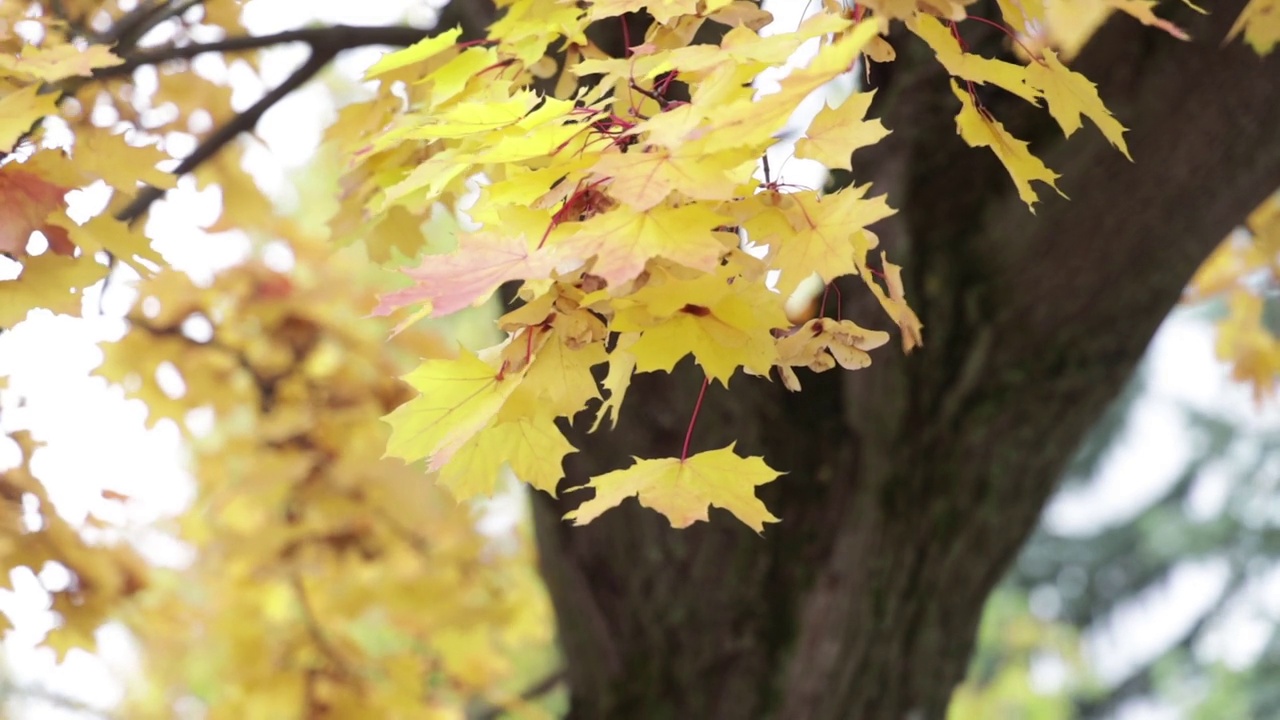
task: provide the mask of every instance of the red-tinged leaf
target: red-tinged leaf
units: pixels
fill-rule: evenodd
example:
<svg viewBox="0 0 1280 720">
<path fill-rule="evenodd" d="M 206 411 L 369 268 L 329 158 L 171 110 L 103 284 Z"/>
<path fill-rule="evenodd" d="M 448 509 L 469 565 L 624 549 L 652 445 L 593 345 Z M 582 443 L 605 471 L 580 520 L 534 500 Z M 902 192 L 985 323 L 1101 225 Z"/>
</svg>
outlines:
<svg viewBox="0 0 1280 720">
<path fill-rule="evenodd" d="M 399 308 L 415 304 L 430 304 L 430 317 L 446 316 L 466 307 L 481 305 L 503 282 L 547 275 L 555 266 L 558 258 L 550 252 L 538 250 L 523 234 L 501 235 L 491 232 L 481 232 L 461 237 L 457 251 L 446 255 L 427 256 L 420 267 L 405 272 L 415 281 L 412 287 L 382 295 L 373 315 L 385 316 Z"/>
<path fill-rule="evenodd" d="M 63 255 L 73 254 L 75 249 L 67 234 L 67 229 L 47 223 L 50 214 L 65 207 L 64 196 L 70 189 L 46 181 L 38 176 L 21 170 L 11 169 L 11 165 L 0 168 L 0 251 L 15 257 L 25 256 L 27 244 L 32 232 L 39 231 L 47 238 L 51 251 Z"/>
</svg>

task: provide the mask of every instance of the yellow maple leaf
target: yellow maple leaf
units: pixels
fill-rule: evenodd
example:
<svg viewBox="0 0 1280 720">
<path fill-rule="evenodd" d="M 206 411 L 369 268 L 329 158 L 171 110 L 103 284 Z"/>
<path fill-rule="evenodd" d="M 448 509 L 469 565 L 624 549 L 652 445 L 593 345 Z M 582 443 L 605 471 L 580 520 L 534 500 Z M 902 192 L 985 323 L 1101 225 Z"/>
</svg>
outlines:
<svg viewBox="0 0 1280 720">
<path fill-rule="evenodd" d="M 842 104 L 834 108 L 828 106 L 819 111 L 811 122 L 803 138 L 797 141 L 795 148 L 796 157 L 816 160 L 831 169 L 851 169 L 851 155 L 855 150 L 875 144 L 890 133 L 878 119 L 866 120 L 865 116 L 874 98 L 876 90 L 864 93 L 856 93 L 846 98 Z"/>
<path fill-rule="evenodd" d="M 713 152 L 725 149 L 738 149 L 756 142 L 771 142 L 773 135 L 784 127 L 795 109 L 804 98 L 833 79 L 849 71 L 867 44 L 877 36 L 876 22 L 866 20 L 840 36 L 834 42 L 822 46 L 815 57 L 807 66 L 797 69 L 781 80 L 779 92 L 757 98 L 751 96 L 722 104 L 720 95 L 726 87 L 719 87 L 720 92 L 701 93 L 695 96 L 695 103 L 706 106 L 703 114 L 714 119 L 707 138 L 707 152 Z M 729 88 L 741 82 L 731 74 L 725 74 L 720 81 Z"/>
<path fill-rule="evenodd" d="M 481 496 L 490 496 L 494 493 L 501 468 L 506 464 L 521 481 L 554 496 L 559 482 L 563 477 L 562 461 L 565 456 L 577 451 L 563 436 L 550 412 L 540 412 L 535 415 L 490 425 L 461 447 L 439 471 L 437 481 L 452 492 L 459 502 Z"/>
<path fill-rule="evenodd" d="M 461 94 L 470 82 L 474 82 L 481 71 L 492 66 L 499 61 L 497 49 L 492 47 L 470 47 L 448 60 L 438 68 L 434 69 L 417 82 L 421 84 L 430 86 L 431 98 L 435 105 L 440 106 Z"/>
<path fill-rule="evenodd" d="M 908 353 L 923 344 L 922 332 L 923 326 L 916 314 L 907 303 L 905 297 L 905 289 L 901 276 L 902 267 L 888 261 L 886 252 L 881 251 L 881 258 L 885 283 L 888 289 L 887 294 L 873 279 L 869 270 L 863 267 L 859 267 L 859 274 L 887 314 L 898 325 L 902 335 L 903 352 Z"/>
<path fill-rule="evenodd" d="M 850 27 L 851 21 L 837 14 L 819 13 L 808 18 L 793 31 L 761 37 L 757 30 L 745 25 L 734 27 L 722 37 L 719 47 L 706 44 L 687 44 L 658 52 L 648 43 L 639 47 L 629 58 L 602 58 L 583 61 L 574 67 L 574 73 L 579 76 L 601 73 L 611 79 L 625 81 L 635 78 L 651 79 L 660 74 L 677 68 L 682 76 L 695 77 L 713 68 L 726 64 L 744 68 L 754 75 L 767 66 L 784 64 L 806 42 L 813 38 L 843 31 Z M 751 7 L 751 12 L 759 12 L 758 7 Z"/>
<path fill-rule="evenodd" d="M 844 275 L 853 274 L 875 242 L 874 236 L 864 232 L 864 228 L 895 213 L 888 205 L 884 195 L 869 199 L 865 198 L 869 186 L 845 188 L 831 195 L 821 196 L 814 190 L 777 196 L 780 201 L 776 208 L 770 208 L 744 223 L 752 242 L 770 245 L 768 261 L 770 267 L 780 271 L 776 288 L 787 297 L 807 278 L 817 272 L 826 283 Z"/>
<path fill-rule="evenodd" d="M 123 60 L 112 53 L 110 48 L 105 45 L 90 45 L 84 49 L 70 43 L 51 43 L 43 46 L 24 45 L 18 57 L 0 56 L 0 67 L 15 75 L 22 74 L 44 82 L 53 82 L 74 76 L 90 77 L 94 69 L 123 64 Z"/>
<path fill-rule="evenodd" d="M 990 147 L 1007 170 L 1016 185 L 1019 196 L 1031 209 L 1038 198 L 1031 186 L 1031 180 L 1043 182 L 1062 194 L 1057 188 L 1055 182 L 1059 175 L 1047 168 L 1043 162 L 1030 153 L 1027 142 L 1016 139 L 1006 131 L 1003 125 L 988 115 L 978 110 L 969 94 L 961 90 L 958 83 L 952 80 L 953 92 L 963 107 L 956 118 L 958 132 L 964 141 L 972 147 Z"/>
<path fill-rule="evenodd" d="M 462 32 L 461 28 L 453 28 L 435 36 L 426 38 L 408 47 L 385 54 L 365 72 L 365 80 L 373 79 L 390 72 L 431 58 L 449 48 L 453 47 Z"/>
<path fill-rule="evenodd" d="M 63 213 L 59 212 L 50 217 L 49 222 L 66 230 L 71 242 L 90 254 L 103 249 L 127 264 L 144 277 L 150 276 L 155 270 L 166 266 L 163 257 L 153 249 L 140 227 L 132 227 L 108 215 L 98 215 L 82 224 L 77 224 Z M 145 260 L 150 266 L 141 263 Z"/>
<path fill-rule="evenodd" d="M 359 236 L 368 253 L 369 259 L 378 264 L 388 264 L 397 259 L 393 251 L 398 251 L 402 258 L 413 258 L 421 251 L 426 239 L 422 230 L 423 219 L 401 206 L 391 206 L 381 217 L 369 225 Z"/>
<path fill-rule="evenodd" d="M 86 172 L 100 178 L 113 187 L 128 193 L 134 192 L 139 182 L 163 189 L 170 189 L 176 186 L 176 178 L 172 173 L 156 168 L 157 163 L 173 160 L 168 154 L 155 145 L 130 145 L 125 138 L 125 133 L 114 134 L 81 131 L 77 136 L 74 152 L 74 162 Z"/>
<path fill-rule="evenodd" d="M 1102 103 L 1095 86 L 1082 75 L 1071 70 L 1064 66 L 1053 51 L 1046 48 L 1043 52 L 1043 63 L 1032 63 L 1028 68 L 1028 82 L 1040 92 L 1047 102 L 1050 113 L 1068 137 L 1081 127 L 1081 114 L 1089 118 L 1112 144 L 1132 160 L 1123 137 L 1126 130 L 1111 114 Z"/>
<path fill-rule="evenodd" d="M 772 329 L 787 326 L 782 295 L 770 291 L 759 283 L 733 282 L 727 270 L 715 275 L 701 275 L 688 280 L 671 280 L 665 283 L 653 283 L 634 293 L 617 313 L 612 328 L 621 332 L 644 331 L 628 351 L 636 358 L 635 369 L 640 372 L 671 371 L 680 359 L 691 353 L 709 377 L 726 386 L 738 367 L 744 367 L 756 374 L 766 374 L 777 358 L 772 336 Z"/>
<path fill-rule="evenodd" d="M 1233 40 L 1242 33 L 1246 42 L 1260 55 L 1269 54 L 1280 42 L 1280 0 L 1251 0 L 1234 23 L 1227 36 L 1228 41 Z"/>
<path fill-rule="evenodd" d="M 574 257 L 583 261 L 595 257 L 590 273 L 606 280 L 612 288 L 636 278 L 651 258 L 662 257 L 692 268 L 707 271 L 714 269 L 723 255 L 737 244 L 737 237 L 731 233 L 715 232 L 714 228 L 729 224 L 730 220 L 705 204 L 690 204 L 679 207 L 659 206 L 642 213 L 623 208 L 618 208 L 575 224 L 562 226 L 568 236 L 556 243 L 557 253 L 564 258 Z"/>
<path fill-rule="evenodd" d="M 27 258 L 23 261 L 22 273 L 18 278 L 0 282 L 0 328 L 8 328 L 23 320 L 32 308 L 44 308 L 56 313 L 79 315 L 83 291 L 106 276 L 108 268 L 89 257 L 71 257 L 47 252 L 41 255 Z"/>
<path fill-rule="evenodd" d="M 762 532 L 766 522 L 779 522 L 755 495 L 755 488 L 773 481 L 782 474 L 768 467 L 760 457 L 743 458 L 735 454 L 733 444 L 725 448 L 701 453 L 682 460 L 674 458 L 647 460 L 637 459 L 633 466 L 594 477 L 587 484 L 570 490 L 589 488 L 595 490 L 595 496 L 564 516 L 579 526 L 588 523 L 629 497 L 637 497 L 640 503 L 666 516 L 674 528 L 684 528 L 697 521 L 707 521 L 709 508 L 713 505 L 727 510 L 758 533 Z"/>
<path fill-rule="evenodd" d="M 1043 32 L 1046 20 L 1046 9 L 1044 0 L 996 0 L 1006 24 L 1020 34 L 1031 36 L 1038 35 Z"/>
<path fill-rule="evenodd" d="M 1217 358 L 1232 363 L 1232 379 L 1249 383 L 1252 387 L 1255 401 L 1259 403 L 1276 394 L 1277 385 L 1280 381 L 1280 340 L 1269 332 L 1263 323 L 1263 299 L 1245 288 L 1239 288 L 1231 295 L 1228 315 L 1219 325 L 1216 346 Z"/>
<path fill-rule="evenodd" d="M 577 348 L 570 347 L 566 341 L 572 339 L 556 329 L 550 333 L 546 343 L 537 351 L 525 374 L 524 386 L 536 391 L 539 406 L 556 416 L 564 415 L 571 416 L 583 409 L 588 400 L 599 398 L 598 388 L 591 372 L 591 368 L 608 360 L 603 341 L 599 341 Z"/>
<path fill-rule="evenodd" d="M 457 450 L 490 422 L 519 383 L 519 376 L 515 374 L 500 375 L 498 371 L 471 352 L 465 350 L 454 360 L 429 360 L 402 378 L 422 394 L 398 407 L 383 419 L 393 428 L 387 444 L 386 456 L 399 458 L 408 462 L 430 457 L 429 468 L 441 468 Z"/>
<path fill-rule="evenodd" d="M 749 179 L 755 162 L 706 154 L 700 144 L 691 142 L 674 149 L 652 147 L 645 150 L 601 155 L 593 169 L 594 173 L 611 178 L 607 186 L 609 194 L 640 212 L 646 211 L 662 202 L 674 190 L 689 198 L 700 200 L 728 200 L 736 196 L 736 187 Z"/>
<path fill-rule="evenodd" d="M 518 125 L 529 114 L 546 101 L 532 91 L 519 91 L 507 97 L 495 89 L 490 93 L 496 97 L 459 102 L 435 114 L 417 117 L 418 123 L 389 132 L 373 145 L 376 150 L 390 147 L 399 141 L 419 139 L 426 140 L 465 138 L 469 136 L 485 136 L 495 131 Z"/>
<path fill-rule="evenodd" d="M 0 98 L 0 152 L 6 153 L 11 152 L 18 141 L 29 132 L 37 121 L 44 117 L 57 112 L 58 94 L 53 92 L 40 94 L 40 88 L 36 83 L 9 93 Z"/>
<path fill-rule="evenodd" d="M 590 430 L 594 434 L 606 418 L 610 419 L 610 429 L 615 428 L 620 414 L 620 409 L 636 367 L 636 356 L 629 350 L 640 337 L 639 332 L 620 333 L 613 349 L 609 354 L 608 367 L 605 379 L 601 383 L 601 387 L 609 392 L 609 397 L 605 399 L 597 411 L 597 417 Z"/>
<path fill-rule="evenodd" d="M 963 52 L 960 43 L 940 20 L 930 15 L 920 14 L 907 24 L 910 30 L 926 42 L 935 53 L 939 61 L 952 76 L 976 83 L 995 85 L 1034 104 L 1038 98 L 1038 91 L 1028 83 L 1027 66 Z"/>
</svg>

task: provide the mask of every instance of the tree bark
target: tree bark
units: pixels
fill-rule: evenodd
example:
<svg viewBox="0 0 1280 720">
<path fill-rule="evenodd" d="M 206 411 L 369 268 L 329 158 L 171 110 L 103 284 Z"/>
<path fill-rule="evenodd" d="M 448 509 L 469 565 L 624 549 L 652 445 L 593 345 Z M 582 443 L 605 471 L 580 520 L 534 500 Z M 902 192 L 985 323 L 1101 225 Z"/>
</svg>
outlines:
<svg viewBox="0 0 1280 720">
<path fill-rule="evenodd" d="M 923 720 L 943 717 L 952 689 L 964 676 L 984 601 L 1025 541 L 1079 440 L 1120 389 L 1196 266 L 1249 210 L 1280 185 L 1280 52 L 1261 60 L 1239 43 L 1221 44 L 1244 1 L 1224 0 L 1209 18 L 1177 14 L 1196 39 L 1184 44 L 1122 16 L 1108 21 L 1075 62 L 1130 131 L 1131 164 L 1089 127 L 1064 142 L 1044 111 L 984 96 L 993 113 L 1063 176 L 1060 185 L 1072 201 L 1047 196 L 1031 215 L 987 149 L 967 149 L 956 136 L 953 119 L 958 108 L 943 72 L 918 43 L 895 37 L 899 57 L 878 97 L 878 110 L 894 133 L 884 144 L 855 157 L 854 176 L 889 194 L 901 214 L 877 229 L 892 258 L 908 267 L 908 295 L 926 326 L 926 348 L 907 358 L 883 349 L 867 371 L 804 376 L 805 392 L 789 395 L 776 384 L 739 376 L 728 391 L 711 388 L 695 433 L 695 451 L 731 443 L 789 473 L 759 493 L 782 520 L 759 536 L 717 509 L 710 522 L 677 532 L 658 514 L 630 502 L 580 529 L 560 519 L 583 499 L 576 493 L 553 500 L 539 494 L 535 511 L 542 567 L 557 612 L 574 718 L 850 718 Z M 582 452 L 567 458 L 565 488 L 630 463 L 630 456 L 661 457 L 678 453 L 701 379 L 686 361 L 674 375 L 636 376 L 617 431 L 575 438 Z M 970 46 L 989 56 L 1000 52 L 1000 37 L 969 22 Z M 845 314 L 875 324 L 860 291 L 851 287 Z"/>
</svg>

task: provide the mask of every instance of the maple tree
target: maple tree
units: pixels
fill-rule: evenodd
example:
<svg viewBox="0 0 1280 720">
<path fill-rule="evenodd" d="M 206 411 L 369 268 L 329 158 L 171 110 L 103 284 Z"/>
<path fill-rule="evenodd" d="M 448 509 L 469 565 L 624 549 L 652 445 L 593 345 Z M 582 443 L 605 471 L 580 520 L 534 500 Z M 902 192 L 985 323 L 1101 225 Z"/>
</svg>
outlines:
<svg viewBox="0 0 1280 720">
<path fill-rule="evenodd" d="M 453 0 L 435 28 L 326 26 L 252 36 L 236 0 L 4 1 L 0 5 L 0 248 L 19 270 L 0 284 L 0 326 L 15 326 L 34 308 L 78 314 L 84 291 L 125 266 L 141 277 L 127 335 L 105 346 L 100 374 L 183 430 L 193 448 L 198 502 L 178 527 L 198 559 L 182 573 L 145 572 L 125 544 L 88 544 L 53 513 L 26 464 L 4 476 L 19 504 L 29 492 L 47 520 L 36 534 L 14 523 L 10 568 L 59 561 L 74 573 L 50 647 L 92 647 L 93 630 L 109 617 L 124 618 L 156 659 L 135 711 L 159 715 L 193 691 L 217 714 L 455 716 L 471 697 L 520 711 L 529 674 L 511 658 L 546 654 L 550 611 L 537 589 L 527 537 L 502 553 L 478 535 L 462 503 L 494 494 L 507 474 L 532 487 L 540 572 L 559 625 L 571 714 L 578 717 L 938 717 L 963 674 L 981 606 L 1037 516 L 1071 449 L 1125 379 L 1156 326 L 1190 280 L 1189 296 L 1231 295 L 1217 350 L 1265 399 L 1280 375 L 1280 341 L 1264 329 L 1258 281 L 1276 283 L 1280 214 L 1267 196 L 1280 186 L 1279 8 L 1274 0 L 1231 1 L 1210 9 L 1144 0 L 819 2 L 804 22 L 762 33 L 772 16 L 746 0 Z M 330 218 L 280 215 L 241 166 L 239 141 L 275 103 L 320 73 L 341 50 L 397 45 L 366 71 L 371 96 L 342 107 L 323 144 L 342 164 Z M 221 191 L 217 230 L 240 229 L 289 243 L 297 263 L 287 275 L 254 261 L 203 286 L 168 268 L 141 221 L 179 176 Z M 227 85 L 193 71 L 190 59 L 219 52 L 257 69 L 256 51 L 287 42 L 307 45 L 308 59 L 244 111 L 233 111 Z M 826 187 L 792 187 L 766 161 L 802 100 L 851 75 L 860 87 L 817 112 L 794 151 L 832 171 Z M 425 325 L 499 300 L 493 343 L 457 348 Z M 101 212 L 73 219 L 68 199 L 98 182 L 110 196 Z M 176 157 L 167 134 L 192 129 L 197 110 L 213 120 L 190 152 Z M 752 81 L 805 49 L 813 53 L 764 93 Z M 191 410 L 211 410 L 215 429 L 198 433 Z M 1247 214 L 1248 239 L 1220 241 Z M 204 341 L 184 329 L 196 318 L 213 328 Z M 166 390 L 164 368 L 178 371 L 183 390 Z M 32 555 L 32 534 L 53 537 Z"/>
</svg>

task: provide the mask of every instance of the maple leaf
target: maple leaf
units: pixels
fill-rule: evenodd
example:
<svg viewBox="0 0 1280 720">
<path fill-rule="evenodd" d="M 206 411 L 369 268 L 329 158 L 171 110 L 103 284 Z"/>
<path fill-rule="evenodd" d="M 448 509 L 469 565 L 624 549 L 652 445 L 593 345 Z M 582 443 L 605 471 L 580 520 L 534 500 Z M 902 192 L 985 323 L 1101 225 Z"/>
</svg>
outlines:
<svg viewBox="0 0 1280 720">
<path fill-rule="evenodd" d="M 604 400 L 597 412 L 597 417 L 589 431 L 595 433 L 606 418 L 610 419 L 610 429 L 616 427 L 621 407 L 637 363 L 637 359 L 630 349 L 642 336 L 638 333 L 620 333 L 615 343 L 613 350 L 609 353 L 607 374 L 600 386 L 609 392 L 609 397 Z"/>
<path fill-rule="evenodd" d="M 1044 0 L 996 0 L 1006 24 L 1017 32 L 1031 37 L 1043 31 L 1046 21 L 1046 10 Z"/>
<path fill-rule="evenodd" d="M 1048 168 L 1028 150 L 1028 143 L 1016 139 L 1005 130 L 1003 125 L 987 114 L 978 110 L 969 94 L 961 90 L 958 83 L 952 80 L 953 93 L 961 101 L 962 108 L 956 119 L 958 132 L 964 141 L 972 147 L 990 147 L 1007 170 L 1014 182 L 1020 198 L 1032 209 L 1038 198 L 1030 183 L 1034 180 L 1045 183 L 1061 194 L 1054 183 L 1059 176 Z"/>
<path fill-rule="evenodd" d="M 86 172 L 103 180 L 113 187 L 132 194 L 139 182 L 163 189 L 170 189 L 176 186 L 177 178 L 171 173 L 155 167 L 159 163 L 173 160 L 168 154 L 155 145 L 132 145 L 125 140 L 125 133 L 109 134 L 102 132 L 84 132 L 77 136 L 74 157 L 75 164 Z"/>
<path fill-rule="evenodd" d="M 50 215 L 66 206 L 64 195 L 71 189 L 52 183 L 37 175 L 15 168 L 15 163 L 0 168 L 0 216 L 0 251 L 15 257 L 25 256 L 27 243 L 32 232 L 39 231 L 46 237 L 53 252 L 66 255 L 74 252 L 74 245 L 68 237 L 65 229 L 49 221 Z"/>
<path fill-rule="evenodd" d="M 55 82 L 73 76 L 91 77 L 95 69 L 118 65 L 125 62 L 112 53 L 110 48 L 105 45 L 91 45 L 82 49 L 71 43 L 61 43 L 42 46 L 24 45 L 18 57 L 0 56 L 0 68 L 14 75 L 25 75 L 44 82 Z"/>
<path fill-rule="evenodd" d="M 864 228 L 896 213 L 888 206 L 884 195 L 869 199 L 864 198 L 870 186 L 846 188 L 832 195 L 820 196 L 814 191 L 780 195 L 778 207 L 768 207 L 744 224 L 753 243 L 770 245 L 769 266 L 780 271 L 776 288 L 787 297 L 807 278 L 816 273 L 827 283 L 841 276 L 855 273 L 866 254 L 874 245 L 874 236 L 864 232 Z"/>
<path fill-rule="evenodd" d="M 875 96 L 876 90 L 864 93 L 855 93 L 846 98 L 842 104 L 834 108 L 828 106 L 819 111 L 811 122 L 803 138 L 797 141 L 795 148 L 796 157 L 816 160 L 831 169 L 851 169 L 851 155 L 855 150 L 875 144 L 890 133 L 878 119 L 864 120 L 865 116 Z"/>
<path fill-rule="evenodd" d="M 607 186 L 609 194 L 640 212 L 647 211 L 664 200 L 674 190 L 690 198 L 700 200 L 727 200 L 735 197 L 737 186 L 747 181 L 754 169 L 754 162 L 744 162 L 740 159 L 709 156 L 698 143 L 683 143 L 675 150 L 659 147 L 651 147 L 642 152 L 612 153 L 601 156 L 592 170 L 611 179 Z"/>
<path fill-rule="evenodd" d="M 439 317 L 451 314 L 466 307 L 482 305 L 505 281 L 544 276 L 558 264 L 559 260 L 552 252 L 538 250 L 523 234 L 502 234 L 486 231 L 461 236 L 457 250 L 446 255 L 428 255 L 418 268 L 404 271 L 414 282 L 414 286 L 382 295 L 373 315 L 386 316 L 394 310 L 411 304 L 426 303 L 430 309 L 429 316 Z"/>
<path fill-rule="evenodd" d="M 127 264 L 144 277 L 151 275 L 153 271 L 166 265 L 162 256 L 152 249 L 150 242 L 142 233 L 140 228 L 134 228 L 108 215 L 98 215 L 79 225 L 59 211 L 50 217 L 49 223 L 63 230 L 71 243 L 91 254 L 100 250 L 107 251 Z M 141 263 L 145 260 L 150 266 Z"/>
<path fill-rule="evenodd" d="M 1066 68 L 1052 50 L 1045 48 L 1042 63 L 1034 63 L 1028 67 L 1028 82 L 1040 92 L 1048 103 L 1049 112 L 1058 123 L 1068 138 L 1081 126 L 1081 115 L 1088 117 L 1099 128 L 1106 138 L 1128 158 L 1132 160 L 1123 137 L 1126 130 L 1107 110 L 1098 95 L 1096 87 L 1083 76 Z"/>
<path fill-rule="evenodd" d="M 939 61 L 950 74 L 958 78 L 977 83 L 995 85 L 1034 104 L 1038 98 L 1038 91 L 1028 83 L 1027 66 L 963 52 L 959 40 L 935 17 L 925 14 L 918 14 L 908 24 L 909 29 L 926 42 L 935 53 Z"/>
<path fill-rule="evenodd" d="M 406 66 L 424 61 L 454 46 L 462 32 L 460 27 L 447 30 L 433 37 L 426 38 L 408 47 L 385 54 L 365 72 L 365 80 L 373 79 Z"/>
<path fill-rule="evenodd" d="M 805 42 L 815 37 L 843 31 L 851 27 L 851 21 L 836 14 L 821 13 L 809 17 L 793 31 L 763 37 L 754 29 L 746 25 L 735 27 L 725 34 L 718 46 L 703 44 L 689 44 L 658 52 L 650 42 L 636 48 L 629 58 L 604 58 L 585 60 L 573 67 L 576 75 L 604 74 L 612 80 L 624 82 L 636 78 L 649 79 L 677 67 L 682 75 L 696 75 L 722 65 L 743 66 L 753 74 L 767 66 L 784 64 Z M 758 7 L 751 7 L 744 12 L 759 12 Z"/>
<path fill-rule="evenodd" d="M 915 313 L 906 302 L 904 285 L 901 276 L 902 267 L 887 261 L 886 253 L 881 252 L 884 279 L 889 293 L 881 289 L 866 268 L 860 268 L 859 274 L 888 315 L 897 323 L 902 334 L 903 352 L 908 353 L 923 344 L 922 332 L 923 326 Z"/>
<path fill-rule="evenodd" d="M 1251 0 L 1234 23 L 1227 36 L 1229 42 L 1243 33 L 1245 41 L 1260 55 L 1268 55 L 1280 42 L 1280 0 Z"/>
<path fill-rule="evenodd" d="M 492 421 L 508 397 L 519 383 L 519 376 L 513 373 L 501 376 L 497 370 L 469 351 L 463 351 L 458 358 L 450 360 L 429 360 L 402 378 L 422 394 L 393 410 L 385 419 L 393 430 L 387 444 L 386 455 L 410 462 L 430 457 L 429 468 L 441 468 L 457 450 Z"/>
<path fill-rule="evenodd" d="M 52 253 L 45 253 L 41 255 L 24 259 L 22 273 L 17 279 L 0 281 L 0 328 L 11 327 L 24 319 L 32 308 L 44 308 L 56 313 L 79 315 L 83 291 L 107 276 L 108 268 L 89 257 L 74 258 Z"/>
<path fill-rule="evenodd" d="M 565 438 L 554 422 L 554 415 L 548 412 L 540 412 L 535 415 L 490 425 L 461 447 L 439 471 L 437 481 L 450 490 L 458 501 L 484 496 L 490 496 L 494 493 L 502 466 L 508 466 L 521 481 L 554 496 L 557 485 L 563 477 L 562 463 L 564 456 L 577 451 Z"/>
<path fill-rule="evenodd" d="M 1277 386 L 1280 381 L 1280 340 L 1269 332 L 1263 323 L 1263 298 L 1245 289 L 1237 289 L 1231 296 L 1228 316 L 1219 325 L 1216 349 L 1218 359 L 1232 362 L 1232 379 L 1247 382 L 1252 386 L 1255 402 L 1261 402 L 1268 397 L 1275 395 Z"/>
<path fill-rule="evenodd" d="M 537 404 L 554 415 L 572 416 L 582 409 L 589 400 L 599 398 L 597 385 L 590 368 L 607 361 L 607 357 L 602 340 L 584 346 L 571 347 L 572 337 L 556 329 L 549 334 L 546 342 L 536 353 L 525 374 L 525 387 L 536 389 Z"/>
<path fill-rule="evenodd" d="M 773 481 L 782 474 L 769 468 L 760 457 L 743 458 L 735 454 L 733 443 L 725 448 L 700 453 L 682 460 L 672 458 L 652 460 L 636 459 L 631 467 L 591 478 L 587 484 L 568 490 L 595 489 L 595 496 L 564 516 L 578 525 L 587 524 L 628 497 L 636 497 L 641 504 L 666 516 L 674 528 L 685 528 L 695 522 L 708 520 L 709 507 L 713 505 L 727 510 L 758 533 L 762 532 L 766 522 L 779 522 L 755 495 L 755 488 Z"/>
<path fill-rule="evenodd" d="M 7 153 L 12 151 L 19 140 L 25 136 L 40 119 L 57 112 L 58 95 L 52 92 L 41 94 L 39 86 L 33 84 L 9 93 L 0 98 L 0 152 Z"/>
<path fill-rule="evenodd" d="M 772 329 L 787 326 L 782 297 L 757 283 L 733 282 L 730 268 L 716 275 L 701 275 L 688 280 L 673 279 L 663 283 L 651 283 L 632 295 L 618 311 L 613 324 L 614 330 L 643 332 L 628 350 L 636 359 L 635 369 L 641 372 L 660 370 L 670 372 L 681 358 L 691 353 L 709 377 L 726 386 L 739 366 L 763 375 L 776 360 L 776 349 L 772 340 Z"/>
<path fill-rule="evenodd" d="M 780 91 L 758 98 L 750 96 L 730 102 L 723 102 L 724 91 L 741 85 L 741 79 L 728 72 L 716 79 L 722 86 L 715 92 L 701 92 L 695 96 L 694 103 L 710 105 L 704 115 L 714 118 L 707 141 L 707 152 L 746 146 L 758 141 L 771 141 L 773 134 L 783 128 L 798 104 L 811 93 L 849 70 L 868 43 L 877 36 L 876 22 L 866 20 L 840 36 L 835 42 L 822 46 L 814 59 L 805 67 L 797 69 L 780 81 Z"/>
<path fill-rule="evenodd" d="M 665 258 L 691 268 L 707 271 L 714 269 L 723 255 L 737 244 L 737 237 L 729 233 L 716 232 L 715 228 L 728 224 L 729 220 L 706 204 L 690 204 L 678 207 L 656 207 L 642 213 L 620 208 L 562 228 L 569 235 L 556 243 L 556 251 L 563 257 L 575 257 L 584 260 L 595 257 L 590 272 L 608 282 L 610 286 L 622 285 L 638 276 L 651 258 Z"/>
</svg>

